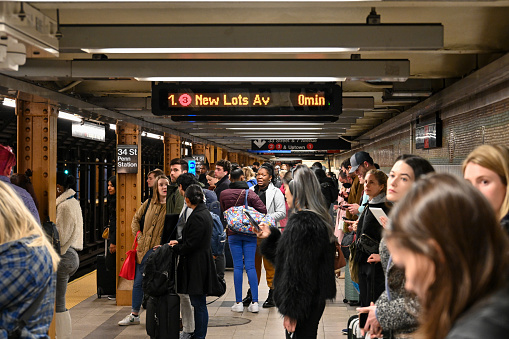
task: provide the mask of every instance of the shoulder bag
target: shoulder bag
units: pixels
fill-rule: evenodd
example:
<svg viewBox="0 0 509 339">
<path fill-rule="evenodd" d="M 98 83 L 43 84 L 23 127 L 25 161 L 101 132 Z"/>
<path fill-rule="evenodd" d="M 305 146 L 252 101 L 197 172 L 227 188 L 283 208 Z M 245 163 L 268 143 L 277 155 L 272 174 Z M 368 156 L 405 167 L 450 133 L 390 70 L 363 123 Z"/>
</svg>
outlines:
<svg viewBox="0 0 509 339">
<path fill-rule="evenodd" d="M 132 249 L 127 252 L 126 253 L 126 257 L 120 271 L 119 276 L 126 279 L 127 280 L 134 280 L 135 275 L 136 255 L 136 251 L 138 244 L 138 236 L 141 232 L 142 231 L 138 231 L 135 238 Z"/>
<path fill-rule="evenodd" d="M 243 206 L 234 206 L 230 208 L 224 212 L 224 216 L 227 223 L 227 227 L 232 231 L 239 233 L 254 235 L 253 228 L 247 216 L 245 215 L 244 210 L 247 210 L 254 220 L 258 223 L 265 223 L 272 227 L 275 227 L 275 221 L 273 217 L 264 214 L 257 211 L 253 208 L 248 205 L 248 197 L 249 189 L 245 189 L 245 201 Z M 242 191 L 239 195 L 235 204 L 237 203 L 239 199 L 242 194 Z"/>
</svg>

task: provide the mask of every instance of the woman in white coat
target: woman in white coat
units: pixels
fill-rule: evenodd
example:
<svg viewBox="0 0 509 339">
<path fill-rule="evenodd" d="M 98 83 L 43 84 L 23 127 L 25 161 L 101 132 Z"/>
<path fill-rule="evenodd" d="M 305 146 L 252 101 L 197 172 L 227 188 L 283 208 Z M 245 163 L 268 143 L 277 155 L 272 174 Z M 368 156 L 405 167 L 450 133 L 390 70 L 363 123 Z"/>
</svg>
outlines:
<svg viewBox="0 0 509 339">
<path fill-rule="evenodd" d="M 69 278 L 77 271 L 79 264 L 79 258 L 77 252 L 83 249 L 83 222 L 82 211 L 78 200 L 74 197 L 76 193 L 73 188 L 76 186 L 76 180 L 72 175 L 68 175 L 62 172 L 57 172 L 56 224 L 59 234 L 61 249 L 61 260 L 58 267 L 57 273 L 56 296 L 55 308 L 56 314 L 56 334 L 59 339 L 64 339 L 71 338 L 72 327 L 71 326 L 71 318 L 69 312 L 66 308 L 66 291 Z"/>
<path fill-rule="evenodd" d="M 274 186 L 274 171 L 273 166 L 269 163 L 264 163 L 259 169 L 256 176 L 257 181 L 257 185 L 252 188 L 266 206 L 267 210 L 267 214 L 273 217 L 279 226 L 279 220 L 286 218 L 286 212 L 285 199 L 280 189 Z M 263 308 L 275 307 L 275 304 L 273 300 L 273 281 L 275 269 L 271 262 L 261 255 L 259 248 L 261 239 L 258 239 L 258 244 L 255 259 L 255 267 L 258 279 L 258 285 L 260 281 L 262 260 L 265 270 L 267 284 L 269 288 L 269 293 L 267 299 L 263 304 Z M 247 296 L 243 301 L 245 306 L 247 302 L 251 303 L 251 295 L 249 290 Z"/>
</svg>

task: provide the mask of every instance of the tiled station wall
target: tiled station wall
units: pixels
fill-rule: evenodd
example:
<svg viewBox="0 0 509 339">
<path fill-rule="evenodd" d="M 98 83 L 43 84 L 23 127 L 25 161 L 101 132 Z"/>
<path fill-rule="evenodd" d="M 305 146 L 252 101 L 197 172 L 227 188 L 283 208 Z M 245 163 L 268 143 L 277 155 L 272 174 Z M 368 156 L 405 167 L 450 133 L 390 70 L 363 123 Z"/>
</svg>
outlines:
<svg viewBox="0 0 509 339">
<path fill-rule="evenodd" d="M 334 166 L 337 170 L 343 160 L 360 150 L 367 151 L 380 166 L 382 170 L 387 171 L 392 167 L 395 158 L 404 153 L 416 154 L 429 160 L 438 172 L 448 172 L 461 175 L 461 166 L 462 162 L 470 152 L 478 146 L 484 144 L 500 144 L 509 146 L 509 97 L 490 105 L 447 118 L 447 109 L 441 112 L 442 122 L 442 147 L 426 150 L 415 148 L 415 122 L 399 128 L 373 142 L 364 145 L 360 147 L 353 147 L 352 151 L 335 157 Z"/>
</svg>

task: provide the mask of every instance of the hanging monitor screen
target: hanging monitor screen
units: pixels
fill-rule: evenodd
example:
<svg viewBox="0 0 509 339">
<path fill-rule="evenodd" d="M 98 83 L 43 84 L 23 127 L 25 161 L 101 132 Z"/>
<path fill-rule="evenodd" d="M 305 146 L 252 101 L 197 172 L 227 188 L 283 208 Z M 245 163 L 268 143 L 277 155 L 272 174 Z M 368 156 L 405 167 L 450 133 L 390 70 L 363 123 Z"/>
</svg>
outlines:
<svg viewBox="0 0 509 339">
<path fill-rule="evenodd" d="M 209 117 L 220 116 L 255 116 L 259 115 L 284 116 L 338 116 L 341 112 L 341 87 L 335 84 L 305 85 L 286 84 L 278 85 L 271 84 L 255 85 L 177 85 L 161 83 L 152 86 L 152 112 L 157 115 L 170 115 L 173 119 L 185 116 L 190 117 L 205 116 Z"/>
</svg>

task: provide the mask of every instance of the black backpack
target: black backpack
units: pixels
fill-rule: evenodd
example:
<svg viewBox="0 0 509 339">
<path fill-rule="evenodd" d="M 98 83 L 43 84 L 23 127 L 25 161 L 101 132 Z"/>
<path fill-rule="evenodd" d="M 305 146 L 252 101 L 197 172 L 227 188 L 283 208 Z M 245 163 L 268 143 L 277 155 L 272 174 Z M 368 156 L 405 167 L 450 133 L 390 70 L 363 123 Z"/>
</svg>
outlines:
<svg viewBox="0 0 509 339">
<path fill-rule="evenodd" d="M 156 297 L 170 293 L 176 293 L 175 274 L 176 276 L 176 263 L 177 255 L 169 245 L 165 244 L 158 248 L 148 257 L 143 274 L 142 288 L 144 293 L 152 297 Z"/>
<path fill-rule="evenodd" d="M 51 221 L 50 220 L 48 216 L 47 219 L 42 226 L 43 230 L 47 237 L 49 241 L 52 245 L 56 252 L 60 255 L 61 246 L 60 244 L 59 233 L 56 224 Z"/>
</svg>

